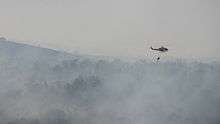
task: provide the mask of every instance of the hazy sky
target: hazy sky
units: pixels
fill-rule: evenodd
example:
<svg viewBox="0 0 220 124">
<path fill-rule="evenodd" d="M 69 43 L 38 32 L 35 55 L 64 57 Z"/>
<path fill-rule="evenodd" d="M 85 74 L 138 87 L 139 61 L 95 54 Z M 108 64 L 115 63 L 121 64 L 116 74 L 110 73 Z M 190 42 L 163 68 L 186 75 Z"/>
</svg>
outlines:
<svg viewBox="0 0 220 124">
<path fill-rule="evenodd" d="M 79 51 L 79 53 L 90 54 L 95 54 L 119 56 L 144 56 L 146 51 L 151 45 L 156 46 L 167 45 L 170 49 L 169 55 L 179 57 L 220 57 L 219 51 L 220 49 L 220 0 L 0 0 L 0 35 L 1 35 L 10 39 L 36 45 L 41 43 L 41 46 L 59 49 L 63 49 L 70 52 Z M 167 42 L 158 42 L 162 40 Z"/>
</svg>

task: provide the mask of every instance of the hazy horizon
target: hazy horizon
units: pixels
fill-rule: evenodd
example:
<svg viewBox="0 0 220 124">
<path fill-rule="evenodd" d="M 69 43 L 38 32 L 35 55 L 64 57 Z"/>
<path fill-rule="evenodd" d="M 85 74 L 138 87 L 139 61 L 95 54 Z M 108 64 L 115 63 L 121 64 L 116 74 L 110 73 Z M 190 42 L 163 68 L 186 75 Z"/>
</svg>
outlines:
<svg viewBox="0 0 220 124">
<path fill-rule="evenodd" d="M 220 12 L 219 1 L 215 0 L 211 1 L 203 0 L 170 0 L 166 1 L 160 0 L 155 1 L 153 0 L 110 0 L 112 1 L 104 0 L 80 0 L 82 1 L 60 0 L 22 0 L 18 1 L 12 0 L 0 0 L 0 15 L 1 19 L 0 26 L 0 35 L 14 41 L 35 45 L 39 45 L 50 48 L 62 50 L 73 53 L 77 51 L 78 53 L 113 56 L 129 56 L 134 57 L 141 56 L 145 56 L 147 49 L 151 46 L 157 47 L 163 45 L 171 49 L 167 55 L 180 58 L 220 58 L 218 51 L 220 48 L 220 36 L 217 34 L 220 30 Z"/>
<path fill-rule="evenodd" d="M 220 0 L 214 0 L 0 0 L 0 116 L 0 124 L 219 124 L 220 120 L 220 56 L 219 52 L 220 48 Z M 169 48 L 168 52 L 150 50 L 151 46 L 155 48 L 163 46 Z"/>
</svg>

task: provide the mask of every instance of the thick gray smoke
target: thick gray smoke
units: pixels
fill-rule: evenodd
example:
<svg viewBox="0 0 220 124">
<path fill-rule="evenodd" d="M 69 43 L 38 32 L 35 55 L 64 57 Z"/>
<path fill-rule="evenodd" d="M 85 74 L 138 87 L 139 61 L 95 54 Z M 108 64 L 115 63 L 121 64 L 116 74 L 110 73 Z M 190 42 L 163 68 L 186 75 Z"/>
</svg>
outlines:
<svg viewBox="0 0 220 124">
<path fill-rule="evenodd" d="M 142 60 L 138 60 L 134 62 L 127 62 L 119 59 L 91 57 L 87 56 L 76 56 L 61 52 L 14 43 L 1 39 L 0 44 L 0 123 L 3 124 L 220 124 L 220 66 L 219 62 L 213 63 L 188 62 L 173 60 L 173 61 L 156 64 Z"/>
</svg>

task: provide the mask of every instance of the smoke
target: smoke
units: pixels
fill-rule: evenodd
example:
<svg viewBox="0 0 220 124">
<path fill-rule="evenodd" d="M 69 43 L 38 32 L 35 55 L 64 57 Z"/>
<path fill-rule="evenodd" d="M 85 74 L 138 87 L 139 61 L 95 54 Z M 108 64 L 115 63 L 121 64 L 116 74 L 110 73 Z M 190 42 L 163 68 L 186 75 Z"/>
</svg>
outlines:
<svg viewBox="0 0 220 124">
<path fill-rule="evenodd" d="M 1 47 L 0 76 L 0 123 L 3 124 L 147 124 L 218 124 L 220 121 L 220 86 L 219 82 L 220 78 L 220 63 L 208 63 L 177 61 L 175 60 L 156 64 L 142 60 L 137 60 L 134 62 L 128 62 L 117 59 L 102 59 L 94 57 L 76 56 L 70 56 L 65 53 L 53 52 L 40 48 L 32 48 L 32 47 L 21 49 L 17 46 L 11 49 L 11 45 L 0 43 L 4 46 Z M 24 56 L 25 53 L 33 56 Z M 16 52 L 16 56 L 11 54 Z"/>
</svg>

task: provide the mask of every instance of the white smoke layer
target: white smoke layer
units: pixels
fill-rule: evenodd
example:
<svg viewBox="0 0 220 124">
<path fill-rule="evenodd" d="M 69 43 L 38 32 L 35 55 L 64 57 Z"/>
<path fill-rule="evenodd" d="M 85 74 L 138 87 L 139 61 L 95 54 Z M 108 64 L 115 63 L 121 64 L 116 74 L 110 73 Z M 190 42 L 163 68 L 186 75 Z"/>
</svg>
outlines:
<svg viewBox="0 0 220 124">
<path fill-rule="evenodd" d="M 220 63 L 215 63 L 187 62 L 174 60 L 156 64 L 142 60 L 138 60 L 135 62 L 128 62 L 118 59 L 102 59 L 94 57 L 76 56 L 61 52 L 14 43 L 1 38 L 0 45 L 0 123 L 3 124 L 220 124 Z"/>
</svg>

